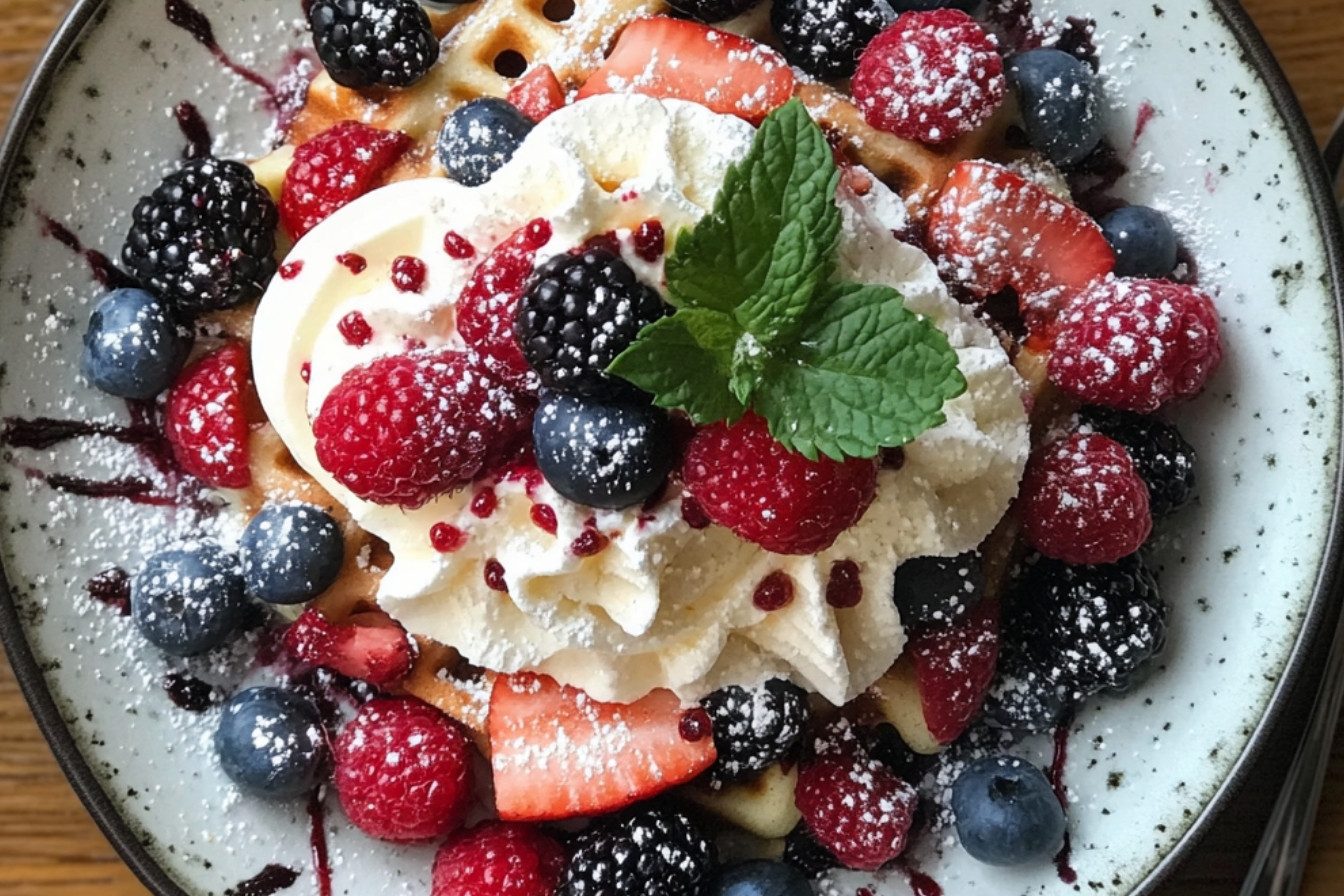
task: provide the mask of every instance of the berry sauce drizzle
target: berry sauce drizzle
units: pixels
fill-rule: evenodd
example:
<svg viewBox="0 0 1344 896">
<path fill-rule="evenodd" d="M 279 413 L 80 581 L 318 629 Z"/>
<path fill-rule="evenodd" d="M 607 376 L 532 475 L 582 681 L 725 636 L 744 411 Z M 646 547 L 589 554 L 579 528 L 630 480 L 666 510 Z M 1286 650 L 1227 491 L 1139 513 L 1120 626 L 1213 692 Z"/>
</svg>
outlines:
<svg viewBox="0 0 1344 896">
<path fill-rule="evenodd" d="M 163 687 L 173 704 L 186 711 L 198 713 L 204 712 L 217 702 L 217 690 L 207 682 L 185 673 L 174 672 L 165 676 Z"/>
<path fill-rule="evenodd" d="M 126 570 L 119 567 L 111 567 L 100 572 L 89 579 L 85 586 L 91 598 L 115 610 L 119 615 L 127 616 L 131 613 L 130 600 L 130 577 Z"/>
<path fill-rule="evenodd" d="M 226 891 L 229 896 L 268 896 L 289 888 L 295 884 L 300 876 L 299 872 L 285 866 L 273 863 L 267 865 L 256 875 L 235 885 Z"/>
<path fill-rule="evenodd" d="M 319 787 L 314 789 L 308 801 L 307 812 L 310 822 L 310 845 L 315 875 L 317 879 L 319 896 L 332 896 L 332 875 L 325 823 L 324 787 Z"/>
<path fill-rule="evenodd" d="M 187 101 L 182 101 L 175 107 L 174 114 L 180 129 L 188 145 L 187 158 L 192 159 L 209 157 L 212 153 L 213 140 L 207 123 L 195 105 Z"/>
<path fill-rule="evenodd" d="M 910 889 L 914 896 L 943 896 L 943 889 L 933 878 L 907 865 L 901 865 L 900 870 L 905 876 Z"/>
<path fill-rule="evenodd" d="M 55 240 L 83 258 L 89 266 L 92 275 L 97 283 L 106 289 L 137 287 L 139 285 L 136 280 L 115 266 L 109 257 L 96 250 L 86 248 L 79 239 L 69 228 L 45 214 L 40 214 L 42 234 Z"/>
<path fill-rule="evenodd" d="M 165 0 L 165 14 L 170 23 L 187 31 L 194 39 L 211 53 L 221 65 L 244 80 L 260 88 L 263 92 L 265 108 L 275 115 L 277 131 L 285 132 L 304 102 L 308 83 L 317 71 L 317 65 L 307 52 L 291 53 L 280 76 L 274 81 L 237 62 L 225 52 L 216 39 L 211 22 L 202 12 L 185 0 Z"/>
<path fill-rule="evenodd" d="M 1049 780 L 1057 798 L 1066 811 L 1068 806 L 1067 791 L 1064 781 L 1064 769 L 1067 759 L 1068 745 L 1072 719 L 1066 716 L 1055 730 L 1053 736 L 1054 751 L 1048 773 Z M 1060 880 L 1066 884 L 1074 884 L 1077 880 L 1077 872 L 1071 865 L 1071 834 L 1066 828 L 1061 848 L 1054 858 L 1054 863 Z"/>
</svg>

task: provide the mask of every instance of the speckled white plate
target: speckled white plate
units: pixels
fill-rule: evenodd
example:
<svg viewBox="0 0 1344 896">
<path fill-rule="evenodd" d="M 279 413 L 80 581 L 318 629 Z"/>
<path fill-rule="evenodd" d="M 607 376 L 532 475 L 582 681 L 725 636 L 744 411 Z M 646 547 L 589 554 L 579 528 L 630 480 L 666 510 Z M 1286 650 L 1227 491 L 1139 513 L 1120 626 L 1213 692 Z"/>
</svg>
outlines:
<svg viewBox="0 0 1344 896">
<path fill-rule="evenodd" d="M 1109 137 L 1131 169 L 1120 191 L 1170 211 L 1196 258 L 1202 283 L 1217 292 L 1226 340 L 1226 362 L 1204 396 L 1178 413 L 1181 427 L 1201 455 L 1199 498 L 1162 531 L 1161 581 L 1172 611 L 1170 641 L 1159 672 L 1130 697 L 1088 704 L 1075 721 L 1066 769 L 1077 889 L 1096 894 L 1148 893 L 1229 799 L 1289 690 L 1297 685 L 1339 612 L 1328 596 L 1336 576 L 1340 415 L 1340 235 L 1329 186 L 1286 84 L 1241 10 L 1229 0 L 1173 0 L 1159 5 L 1130 0 L 1041 0 L 1038 12 L 1094 16 L 1109 96 Z M 130 865 L 160 896 L 220 893 L 274 864 L 300 873 L 292 892 L 316 892 L 306 806 L 272 805 L 238 797 L 220 776 L 209 745 L 214 718 L 175 707 L 163 688 L 164 675 L 186 667 L 166 661 L 139 639 L 125 618 L 87 595 L 88 578 L 111 563 L 133 570 L 143 554 L 193 525 L 188 511 L 62 493 L 52 472 L 99 479 L 136 472 L 165 488 L 144 451 L 92 435 L 41 448 L 5 446 L 0 471 L 0 548 L 9 594 L 0 604 L 4 641 L 31 703 L 75 787 Z M 218 155 L 247 158 L 267 150 L 274 119 L 266 90 L 227 66 L 193 34 L 169 20 L 163 0 L 83 0 L 62 29 L 29 86 L 0 155 L 0 416 L 126 423 L 128 410 L 82 382 L 76 366 L 84 320 L 100 292 L 90 252 L 117 255 L 133 202 L 180 160 L 186 142 L 171 110 L 186 100 L 203 112 Z M 272 82 L 289 68 L 292 48 L 305 45 L 297 0 L 197 0 L 224 55 Z M 427 895 L 430 848 L 395 850 L 349 829 L 334 807 L 325 821 L 336 891 Z M 1073 893 L 1050 865 L 1007 871 L 981 867 L 948 842 L 925 838 L 911 860 L 950 896 Z M 191 671 L 209 678 L 246 675 L 250 644 Z M 911 893 L 905 874 L 875 884 L 880 894 Z"/>
</svg>

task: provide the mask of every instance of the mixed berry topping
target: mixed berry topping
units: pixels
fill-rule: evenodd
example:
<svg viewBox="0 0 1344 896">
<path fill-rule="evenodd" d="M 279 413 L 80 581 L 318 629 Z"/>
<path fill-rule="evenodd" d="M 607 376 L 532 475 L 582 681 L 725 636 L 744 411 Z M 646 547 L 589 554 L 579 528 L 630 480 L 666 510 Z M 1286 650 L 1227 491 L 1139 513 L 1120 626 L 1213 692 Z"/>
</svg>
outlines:
<svg viewBox="0 0 1344 896">
<path fill-rule="evenodd" d="M 509 101 L 492 97 L 481 97 L 469 101 L 456 108 L 446 117 L 439 133 L 436 148 L 438 158 L 449 178 L 468 186 L 478 186 L 484 183 L 509 160 L 532 128 L 534 123 Z"/>
<path fill-rule="evenodd" d="M 771 7 L 771 22 L 787 60 L 813 77 L 825 80 L 853 76 L 860 54 L 891 20 L 890 14 L 884 6 L 856 0 L 776 0 Z"/>
<path fill-rule="evenodd" d="M 312 600 L 336 580 L 344 560 L 343 535 L 336 521 L 326 512 L 310 504 L 268 504 L 255 515 L 244 530 L 240 543 L 241 569 L 250 594 L 262 600 L 276 604 L 298 604 Z"/>
<path fill-rule="evenodd" d="M 239 162 L 206 157 L 186 161 L 133 207 L 131 227 L 121 251 L 121 259 L 133 276 L 186 321 L 205 312 L 231 307 L 260 296 L 277 267 L 274 256 L 277 210 L 269 194 L 256 181 L 249 167 Z"/>
<path fill-rule="evenodd" d="M 1158 279 L 1170 276 L 1177 265 L 1179 253 L 1179 240 L 1168 217 L 1159 210 L 1144 205 L 1126 205 L 1107 214 L 1098 221 L 1102 231 L 1116 255 L 1116 276 L 1144 279 Z"/>
<path fill-rule="evenodd" d="M 320 714 L 312 702 L 293 691 L 278 687 L 262 686 L 239 691 L 222 708 L 214 742 L 221 766 L 230 779 L 244 791 L 267 798 L 280 799 L 300 796 L 312 790 L 324 775 L 328 754 L 326 737 Z"/>
<path fill-rule="evenodd" d="M 722 22 L 740 15 L 757 4 L 757 0 L 676 0 L 668 4 L 674 11 L 688 18 L 707 24 Z"/>
<path fill-rule="evenodd" d="M 183 469 L 209 485 L 222 488 L 243 488 L 250 484 L 248 407 L 252 400 L 251 368 L 247 347 L 240 342 L 231 341 L 191 363 L 181 374 L 167 394 L 164 427 L 174 456 Z"/>
<path fill-rule="evenodd" d="M 1008 62 L 1006 72 L 1008 82 L 1017 95 L 1027 142 L 1057 165 L 1066 166 L 1078 163 L 1095 149 L 1101 140 L 1103 125 L 1099 107 L 1100 101 L 1092 68 L 1076 57 L 1060 49 L 1040 48 L 1015 55 Z"/>
<path fill-rule="evenodd" d="M 192 345 L 192 334 L 163 303 L 146 291 L 134 288 L 122 288 L 111 291 L 100 300 L 91 315 L 84 335 L 80 367 L 93 385 L 103 391 L 119 397 L 135 399 L 152 399 L 172 384 L 185 363 Z"/>
<path fill-rule="evenodd" d="M 254 607 L 248 599 L 236 557 L 213 542 L 197 541 L 166 549 L 150 556 L 131 579 L 130 600 L 132 618 L 143 637 L 164 653 L 176 656 L 191 656 L 201 654 L 221 645 L 253 616 Z"/>
<path fill-rule="evenodd" d="M 338 622 L 330 621 L 317 607 L 309 607 L 285 629 L 282 638 L 283 647 L 290 656 L 304 663 L 329 669 L 347 677 L 386 689 L 395 688 L 409 673 L 416 657 L 414 642 L 402 627 L 380 610 L 363 611 Z"/>
<path fill-rule="evenodd" d="M 416 0 L 309 0 L 306 9 L 318 57 L 333 81 L 346 87 L 357 89 L 379 86 L 400 88 L 412 85 L 426 74 L 439 57 L 439 44 L 424 10 Z"/>
<path fill-rule="evenodd" d="M 280 220 L 291 237 L 296 240 L 334 212 L 373 188 L 388 168 L 394 164 L 411 145 L 411 138 L 402 132 L 382 130 L 356 121 L 343 121 L 315 136 L 295 149 L 293 161 L 287 170 L 282 185 L 279 206 Z M 345 263 L 355 274 L 357 265 L 352 259 Z"/>
<path fill-rule="evenodd" d="M 924 556 L 911 558 L 896 569 L 893 598 L 905 625 L 924 628 L 950 624 L 959 620 L 978 605 L 984 594 L 985 584 L 980 552 L 973 550 L 951 557 Z"/>
<path fill-rule="evenodd" d="M 710 718 L 717 757 L 708 774 L 711 785 L 717 787 L 730 782 L 751 778 L 793 753 L 801 738 L 810 716 L 806 692 L 786 680 L 775 678 L 754 689 L 734 685 L 715 691 L 699 702 Z"/>
<path fill-rule="evenodd" d="M 659 807 L 649 807 L 599 821 L 576 836 L 571 846 L 570 860 L 559 893 L 563 896 L 625 896 L 634 892 L 651 896 L 697 896 L 712 878 L 716 862 L 716 849 L 706 833 L 687 815 L 675 810 Z"/>
<path fill-rule="evenodd" d="M 1088 407 L 1080 412 L 1080 427 L 1089 428 L 1113 439 L 1125 448 L 1148 489 L 1150 513 L 1156 521 L 1187 505 L 1194 493 L 1198 455 L 1174 424 L 1150 415 L 1110 408 Z"/>
<path fill-rule="evenodd" d="M 1065 812 L 1047 776 L 1038 768 L 1016 757 L 997 755 L 978 759 L 963 770 L 953 786 L 952 803 L 957 833 L 963 847 L 977 860 L 993 865 L 1010 866 L 1051 858 L 1062 845 L 1066 825 Z"/>
<path fill-rule="evenodd" d="M 487 821 L 451 837 L 438 849 L 433 864 L 431 896 L 554 896 L 567 863 L 564 849 L 558 842 L 529 825 Z"/>
</svg>

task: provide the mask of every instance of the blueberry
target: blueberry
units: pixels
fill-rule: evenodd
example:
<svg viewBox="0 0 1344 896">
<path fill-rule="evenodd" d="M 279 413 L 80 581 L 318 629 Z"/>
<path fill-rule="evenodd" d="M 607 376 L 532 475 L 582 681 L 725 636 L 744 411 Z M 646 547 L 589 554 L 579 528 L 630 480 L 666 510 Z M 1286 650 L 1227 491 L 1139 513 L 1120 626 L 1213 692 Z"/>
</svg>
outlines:
<svg viewBox="0 0 1344 896">
<path fill-rule="evenodd" d="M 83 339 L 81 369 L 95 387 L 118 397 L 136 399 L 151 399 L 170 386 L 184 365 L 192 344 L 191 331 L 175 320 L 166 307 L 147 291 L 136 288 L 120 288 L 112 291 L 102 298 L 91 314 Z"/>
<path fill-rule="evenodd" d="M 676 461 L 672 426 L 665 411 L 643 403 L 546 393 L 533 421 L 533 439 L 538 466 L 550 485 L 565 498 L 594 507 L 617 509 L 639 504 L 659 490 Z"/>
<path fill-rule="evenodd" d="M 1017 865 L 1048 858 L 1060 848 L 1065 831 L 1066 822 L 1064 810 L 1045 774 L 1037 767 L 1016 757 L 999 755 L 984 757 L 969 765 L 953 784 L 952 805 L 957 832 L 963 847 L 974 859 L 992 865 Z"/>
<path fill-rule="evenodd" d="M 335 581 L 344 560 L 344 548 L 341 530 L 333 518 L 319 508 L 305 504 L 266 505 L 249 523 L 242 536 L 240 546 L 242 572 L 248 591 L 257 598 L 275 604 L 298 604 L 313 599 Z"/>
<path fill-rule="evenodd" d="M 312 788 L 323 771 L 326 754 L 325 739 L 318 710 L 310 701 L 290 691 L 275 687 L 254 687 L 238 693 L 223 707 L 214 742 L 222 769 L 235 784 L 251 794 L 272 798 L 284 798 L 302 795 Z"/>
<path fill-rule="evenodd" d="M 946 625 L 963 617 L 980 602 L 984 592 L 984 576 L 979 552 L 974 550 L 952 557 L 927 556 L 911 558 L 898 566 L 895 577 L 894 600 L 905 624 L 919 626 Z"/>
<path fill-rule="evenodd" d="M 1170 221 L 1162 212 L 1146 206 L 1132 205 L 1120 208 L 1103 217 L 1099 222 L 1104 235 L 1116 254 L 1115 272 L 1117 276 L 1155 279 L 1168 276 L 1176 266 L 1178 253 L 1178 240 Z"/>
<path fill-rule="evenodd" d="M 436 144 L 437 156 L 450 178 L 468 186 L 478 186 L 488 181 L 493 174 L 510 159 L 534 125 L 518 109 L 503 99 L 481 96 L 458 107 L 445 119 Z"/>
<path fill-rule="evenodd" d="M 709 890 L 707 896 L 812 896 L 812 889 L 807 878 L 796 868 L 778 861 L 761 859 L 748 861 L 724 869 Z"/>
<path fill-rule="evenodd" d="M 132 618 L 144 637 L 166 653 L 179 656 L 197 655 L 218 646 L 249 617 L 252 606 L 248 600 L 236 557 L 212 542 L 191 542 L 164 550 L 150 557 L 131 581 Z"/>
<path fill-rule="evenodd" d="M 1067 166 L 1079 162 L 1096 148 L 1102 137 L 1102 125 L 1094 73 L 1088 65 L 1069 53 L 1051 47 L 1020 53 L 1009 60 L 1006 70 L 1007 79 L 1017 93 L 1028 143 L 1058 165 Z"/>
</svg>

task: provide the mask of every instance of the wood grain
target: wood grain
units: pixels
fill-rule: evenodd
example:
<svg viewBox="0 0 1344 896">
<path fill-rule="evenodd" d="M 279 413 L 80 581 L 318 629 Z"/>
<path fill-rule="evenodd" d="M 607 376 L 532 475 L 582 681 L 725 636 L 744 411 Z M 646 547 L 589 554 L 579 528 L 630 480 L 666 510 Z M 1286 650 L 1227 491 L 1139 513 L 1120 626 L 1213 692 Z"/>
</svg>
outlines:
<svg viewBox="0 0 1344 896">
<path fill-rule="evenodd" d="M 0 896 L 145 896 L 146 890 L 123 865 L 71 791 L 35 725 L 7 664 L 0 660 Z M 1323 140 L 1344 102 L 1344 72 L 1338 62 L 1344 51 L 1344 14 L 1340 0 L 1243 0 L 1243 4 L 1266 36 L 1301 99 L 1315 133 Z M 1277 744 L 1237 805 L 1214 830 L 1191 861 L 1166 890 L 1172 896 L 1230 896 L 1238 891 L 1239 877 L 1256 842 L 1266 809 L 1273 797 L 1292 743 Z M 36 57 L 70 4 L 69 0 L 6 0 L 0 19 L 0 121 L 4 121 Z M 1344 891 L 1344 737 L 1337 737 L 1327 786 L 1314 836 L 1304 896 L 1336 896 Z"/>
</svg>

